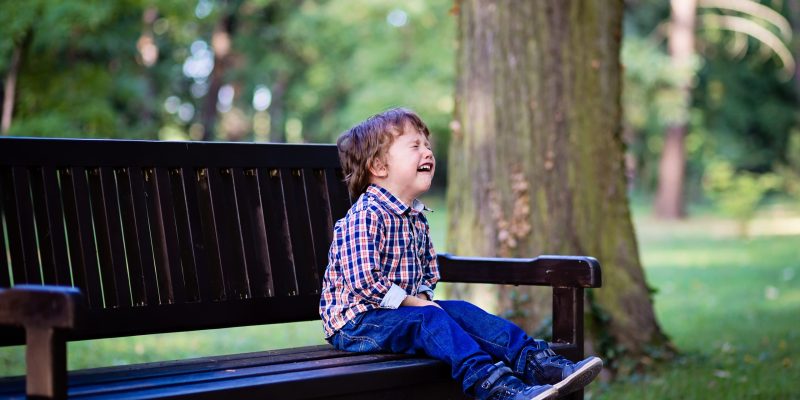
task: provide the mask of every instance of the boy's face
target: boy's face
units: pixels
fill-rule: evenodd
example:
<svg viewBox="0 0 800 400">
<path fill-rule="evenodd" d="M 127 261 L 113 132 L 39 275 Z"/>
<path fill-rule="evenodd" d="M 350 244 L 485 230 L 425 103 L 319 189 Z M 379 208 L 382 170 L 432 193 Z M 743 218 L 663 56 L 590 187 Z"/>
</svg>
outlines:
<svg viewBox="0 0 800 400">
<path fill-rule="evenodd" d="M 381 185 L 406 204 L 411 205 L 414 199 L 429 190 L 435 170 L 435 161 L 429 140 L 423 133 L 419 132 L 411 125 L 407 124 L 402 135 L 395 137 L 387 152 L 385 159 L 376 167 L 371 168 L 374 183 Z"/>
</svg>

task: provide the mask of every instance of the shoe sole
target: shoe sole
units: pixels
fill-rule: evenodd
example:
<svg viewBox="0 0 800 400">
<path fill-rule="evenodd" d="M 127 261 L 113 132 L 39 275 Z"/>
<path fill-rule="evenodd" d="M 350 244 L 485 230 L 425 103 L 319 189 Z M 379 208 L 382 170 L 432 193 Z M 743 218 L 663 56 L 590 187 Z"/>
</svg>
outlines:
<svg viewBox="0 0 800 400">
<path fill-rule="evenodd" d="M 580 368 L 564 379 L 552 386 L 557 390 L 559 395 L 565 395 L 574 392 L 583 388 L 596 378 L 602 369 L 603 363 L 601 359 L 597 357 L 595 357 Z"/>
<path fill-rule="evenodd" d="M 542 400 L 555 399 L 557 398 L 559 394 L 555 387 L 552 387 L 530 399 L 531 400 Z"/>
</svg>

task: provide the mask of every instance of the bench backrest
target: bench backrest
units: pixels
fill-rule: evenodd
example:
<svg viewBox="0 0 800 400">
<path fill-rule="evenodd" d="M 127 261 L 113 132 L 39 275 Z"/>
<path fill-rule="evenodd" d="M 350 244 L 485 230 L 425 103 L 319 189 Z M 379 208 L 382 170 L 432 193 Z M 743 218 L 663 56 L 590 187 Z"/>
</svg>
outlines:
<svg viewBox="0 0 800 400">
<path fill-rule="evenodd" d="M 258 144 L 61 139 L 0 138 L 0 288 L 22 283 L 76 286 L 84 293 L 89 315 L 71 340 L 316 319 L 320 288 L 334 221 L 344 215 L 351 203 L 344 185 L 335 145 Z M 0 345 L 21 341 L 21 334 L 0 334 Z"/>
</svg>

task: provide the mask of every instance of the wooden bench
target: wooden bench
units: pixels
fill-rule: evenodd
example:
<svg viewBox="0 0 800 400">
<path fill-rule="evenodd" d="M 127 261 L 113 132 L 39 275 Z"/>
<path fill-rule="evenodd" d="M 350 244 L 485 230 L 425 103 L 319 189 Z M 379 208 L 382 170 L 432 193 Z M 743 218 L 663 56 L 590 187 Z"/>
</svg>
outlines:
<svg viewBox="0 0 800 400">
<path fill-rule="evenodd" d="M 70 341 L 319 319 L 318 300 L 334 221 L 344 215 L 350 204 L 334 145 L 257 144 L 60 139 L 0 138 L 0 309 L 0 345 L 26 344 L 27 377 L 0 378 L 0 398 L 63 398 L 313 398 L 464 398 L 445 364 L 422 356 L 347 353 L 333 350 L 329 345 L 66 372 L 66 341 Z M 583 316 L 584 288 L 600 287 L 600 266 L 594 258 L 545 256 L 534 259 L 461 258 L 440 254 L 442 281 L 553 286 L 553 340 L 558 351 L 573 360 L 583 357 Z"/>
</svg>

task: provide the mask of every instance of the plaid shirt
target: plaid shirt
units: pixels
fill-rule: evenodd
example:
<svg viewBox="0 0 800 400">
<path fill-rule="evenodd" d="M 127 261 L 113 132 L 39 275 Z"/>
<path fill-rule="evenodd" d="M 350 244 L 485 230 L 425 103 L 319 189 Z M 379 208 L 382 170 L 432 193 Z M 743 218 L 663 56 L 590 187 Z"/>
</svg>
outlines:
<svg viewBox="0 0 800 400">
<path fill-rule="evenodd" d="M 334 333 L 359 314 L 377 308 L 397 308 L 406 295 L 426 293 L 432 298 L 434 287 L 439 278 L 438 266 L 434 249 L 429 236 L 429 226 L 425 217 L 421 212 L 425 207 L 417 200 L 411 208 L 383 188 L 373 184 L 362 194 L 344 217 L 335 224 L 334 238 L 329 251 L 329 263 L 325 272 L 319 310 L 322 318 L 326 338 L 331 337 Z"/>
</svg>

